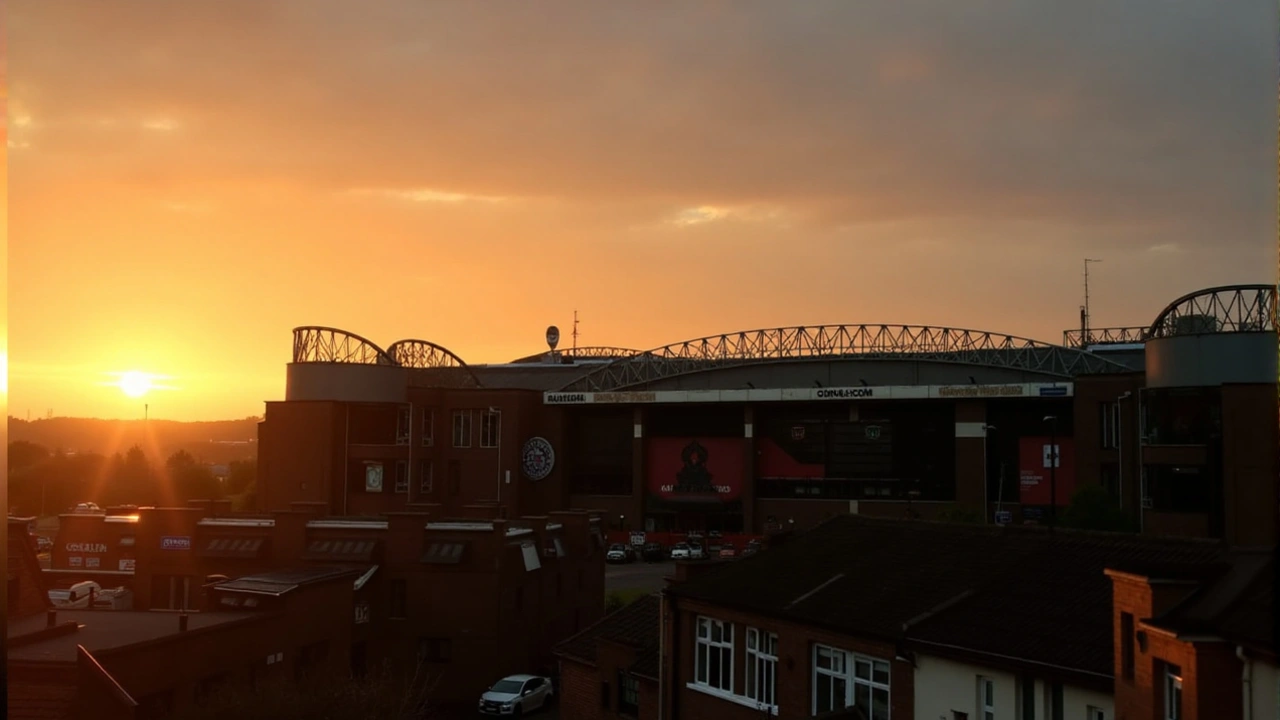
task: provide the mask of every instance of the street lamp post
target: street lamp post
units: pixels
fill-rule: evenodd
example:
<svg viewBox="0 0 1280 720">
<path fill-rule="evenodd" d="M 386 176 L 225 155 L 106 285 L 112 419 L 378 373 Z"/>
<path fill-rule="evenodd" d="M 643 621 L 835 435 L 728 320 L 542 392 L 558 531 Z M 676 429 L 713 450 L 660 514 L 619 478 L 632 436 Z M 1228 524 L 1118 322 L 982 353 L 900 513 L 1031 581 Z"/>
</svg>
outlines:
<svg viewBox="0 0 1280 720">
<path fill-rule="evenodd" d="M 1057 444 L 1057 415 L 1044 416 L 1044 421 L 1050 423 L 1050 490 L 1051 496 L 1050 501 L 1050 531 L 1056 526 L 1056 471 L 1059 460 L 1059 456 Z"/>
</svg>

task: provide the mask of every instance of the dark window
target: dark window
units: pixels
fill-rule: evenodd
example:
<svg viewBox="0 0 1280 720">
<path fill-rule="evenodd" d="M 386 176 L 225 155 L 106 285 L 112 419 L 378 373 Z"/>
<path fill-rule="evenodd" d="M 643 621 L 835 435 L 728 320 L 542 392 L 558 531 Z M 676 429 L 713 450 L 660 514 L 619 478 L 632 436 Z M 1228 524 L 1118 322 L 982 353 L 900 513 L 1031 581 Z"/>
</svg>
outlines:
<svg viewBox="0 0 1280 720">
<path fill-rule="evenodd" d="M 634 417 L 631 408 L 583 408 L 583 413 L 574 413 L 569 419 L 566 431 L 566 444 L 575 450 L 565 458 L 565 473 L 571 494 L 632 495 L 632 458 L 634 441 Z"/>
<path fill-rule="evenodd" d="M 196 704 L 200 706 L 204 706 L 217 699 L 219 694 L 223 691 L 229 680 L 229 676 L 225 673 L 220 673 L 201 679 L 198 683 L 196 688 L 195 699 Z"/>
<path fill-rule="evenodd" d="M 401 578 L 393 578 L 390 583 L 391 597 L 390 617 L 396 619 L 402 619 L 407 618 L 407 583 L 405 579 Z"/>
<path fill-rule="evenodd" d="M 618 705 L 617 710 L 619 714 L 634 716 L 638 715 L 638 681 L 633 677 L 619 670 L 618 677 Z"/>
<path fill-rule="evenodd" d="M 1104 449 L 1113 449 L 1119 447 L 1120 435 L 1120 406 L 1118 402 L 1101 402 L 1098 407 L 1100 443 L 1100 447 Z"/>
<path fill-rule="evenodd" d="M 1146 443 L 1153 445 L 1206 445 L 1213 435 L 1220 432 L 1221 426 L 1219 391 L 1213 388 L 1179 389 L 1162 389 L 1148 389 L 1142 392 L 1143 426 Z"/>
<path fill-rule="evenodd" d="M 612 699 L 611 694 L 610 684 L 606 682 L 601 682 L 601 705 L 606 710 L 611 709 L 611 703 Z"/>
<path fill-rule="evenodd" d="M 434 420 L 434 411 L 429 408 L 423 410 L 423 415 L 421 439 L 422 446 L 429 446 L 433 445 Z"/>
<path fill-rule="evenodd" d="M 472 410 L 453 410 L 452 441 L 453 448 L 468 448 L 471 446 L 472 422 Z"/>
<path fill-rule="evenodd" d="M 1134 637 L 1134 617 L 1131 613 L 1121 612 L 1120 632 L 1122 676 L 1124 680 L 1132 682 L 1134 678 L 1135 660 Z"/>
<path fill-rule="evenodd" d="M 1163 704 L 1164 713 L 1162 717 L 1166 720 L 1182 720 L 1182 683 L 1181 670 L 1179 666 L 1170 664 L 1163 664 L 1165 670 L 1163 680 Z"/>
<path fill-rule="evenodd" d="M 418 655 L 419 662 L 430 663 L 446 663 L 451 661 L 451 638 L 419 638 Z"/>
<path fill-rule="evenodd" d="M 419 477 L 420 489 L 420 494 L 424 495 L 431 494 L 433 487 L 433 465 L 431 460 L 420 460 L 420 467 Z"/>
<path fill-rule="evenodd" d="M 395 493 L 409 493 L 408 465 L 407 461 L 396 461 L 395 472 Z"/>
<path fill-rule="evenodd" d="M 1034 676 L 1022 676 L 1020 686 L 1020 702 L 1022 709 L 1022 713 L 1019 720 L 1035 720 L 1036 697 L 1035 688 L 1036 685 Z"/>
<path fill-rule="evenodd" d="M 397 444 L 408 444 L 410 440 L 412 421 L 411 407 L 406 406 L 399 408 L 397 416 L 397 425 L 396 432 Z"/>
<path fill-rule="evenodd" d="M 449 495 L 454 496 L 459 495 L 461 482 L 461 468 L 460 461 L 455 459 L 448 460 L 449 488 Z"/>
<path fill-rule="evenodd" d="M 501 423 L 501 415 L 499 411 L 485 410 L 481 416 L 481 427 L 480 446 L 483 448 L 493 448 L 497 447 L 500 441 Z"/>
<path fill-rule="evenodd" d="M 1100 484 L 1112 500 L 1119 502 L 1120 494 L 1118 465 L 1112 464 L 1103 464 L 1099 466 Z"/>
<path fill-rule="evenodd" d="M 1210 486 L 1208 474 L 1202 467 L 1192 466 L 1148 465 L 1144 469 L 1146 496 L 1150 501 L 1150 508 L 1157 511 L 1180 513 L 1209 513 L 1211 503 Z"/>
<path fill-rule="evenodd" d="M 1064 720 L 1064 700 L 1063 687 L 1060 683 L 1054 682 L 1051 686 L 1050 708 L 1049 713 L 1051 720 Z"/>
<path fill-rule="evenodd" d="M 329 647 L 327 640 L 299 648 L 294 659 L 294 672 L 295 682 L 301 682 L 313 676 L 327 659 Z"/>
</svg>

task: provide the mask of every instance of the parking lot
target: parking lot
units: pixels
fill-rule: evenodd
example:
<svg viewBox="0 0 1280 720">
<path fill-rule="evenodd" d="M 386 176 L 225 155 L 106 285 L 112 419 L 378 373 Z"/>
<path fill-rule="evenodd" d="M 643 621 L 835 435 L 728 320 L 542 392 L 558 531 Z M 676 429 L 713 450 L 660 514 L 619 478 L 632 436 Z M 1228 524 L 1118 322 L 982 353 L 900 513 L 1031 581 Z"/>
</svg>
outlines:
<svg viewBox="0 0 1280 720">
<path fill-rule="evenodd" d="M 606 564 L 605 585 L 606 593 L 618 591 L 634 591 L 657 592 L 665 586 L 664 578 L 675 573 L 675 565 L 669 561 L 649 563 L 638 560 L 629 564 Z"/>
</svg>

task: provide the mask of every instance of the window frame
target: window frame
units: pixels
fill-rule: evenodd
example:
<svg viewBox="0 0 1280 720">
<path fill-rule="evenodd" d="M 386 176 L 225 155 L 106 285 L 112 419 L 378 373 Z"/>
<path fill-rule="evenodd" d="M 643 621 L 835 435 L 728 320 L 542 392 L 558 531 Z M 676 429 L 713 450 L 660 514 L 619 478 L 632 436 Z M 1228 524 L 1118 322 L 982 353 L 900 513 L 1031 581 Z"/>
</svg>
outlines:
<svg viewBox="0 0 1280 720">
<path fill-rule="evenodd" d="M 481 411 L 479 447 L 486 449 L 499 448 L 501 441 L 502 410 L 485 410 Z"/>
<path fill-rule="evenodd" d="M 1086 711 L 1086 720 L 1106 720 L 1106 714 L 1104 709 L 1096 706 L 1088 705 Z"/>
<path fill-rule="evenodd" d="M 473 430 L 472 426 L 473 416 L 473 411 L 469 409 L 455 409 L 452 414 L 451 437 L 453 448 L 466 449 L 471 447 Z"/>
<path fill-rule="evenodd" d="M 433 445 L 434 428 L 434 408 L 425 408 L 423 412 L 421 438 L 421 445 L 429 447 Z"/>
<path fill-rule="evenodd" d="M 758 706 L 776 712 L 777 702 L 778 634 L 747 626 L 746 639 L 744 697 L 756 702 Z M 761 686 L 761 674 L 768 675 L 767 686 Z"/>
<path fill-rule="evenodd" d="M 1163 697 L 1162 720 L 1181 720 L 1183 716 L 1182 705 L 1183 680 L 1181 674 L 1181 667 L 1166 663 L 1164 667 L 1162 687 L 1163 691 Z"/>
<path fill-rule="evenodd" d="M 732 694 L 734 685 L 734 632 L 735 628 L 733 623 L 699 615 L 695 623 L 694 666 L 693 685 L 721 693 Z M 710 663 L 713 651 L 720 654 L 720 677 L 717 682 L 724 682 L 725 669 L 727 664 L 728 681 L 726 687 L 711 682 Z M 716 630 L 719 630 L 720 640 L 713 639 Z"/>
<path fill-rule="evenodd" d="M 433 490 L 433 460 L 429 459 L 420 459 L 419 495 L 429 495 Z"/>
<path fill-rule="evenodd" d="M 837 708 L 833 707 L 828 710 L 841 710 L 852 705 L 857 700 L 857 686 L 866 686 L 872 699 L 876 690 L 884 690 L 886 697 L 886 713 L 883 720 L 890 720 L 892 716 L 892 664 L 886 660 L 819 643 L 812 643 L 810 680 L 811 688 L 811 714 L 818 715 L 818 675 L 824 675 L 832 678 L 833 691 L 837 680 L 843 681 L 845 689 L 844 706 Z M 833 662 L 838 656 L 841 660 L 843 669 L 839 671 L 821 667 L 819 661 L 821 650 L 829 651 Z M 866 663 L 870 666 L 869 678 L 859 678 L 857 672 L 858 662 Z M 887 682 L 881 683 L 875 680 L 877 664 L 884 666 Z M 868 713 L 874 713 L 874 700 L 867 709 Z M 871 720 L 881 720 L 874 715 L 870 715 Z"/>
<path fill-rule="evenodd" d="M 394 494 L 408 494 L 411 486 L 409 475 L 409 465 L 407 460 L 396 460 L 395 467 Z"/>
<path fill-rule="evenodd" d="M 633 717 L 637 717 L 639 713 L 639 681 L 632 675 L 620 669 L 617 674 L 617 687 L 618 693 L 616 709 L 617 713 Z"/>
<path fill-rule="evenodd" d="M 397 408 L 396 437 L 396 445 L 410 445 L 413 421 L 412 405 L 403 405 Z"/>
<path fill-rule="evenodd" d="M 1099 405 L 1099 416 L 1100 448 L 1107 450 L 1118 449 L 1120 440 L 1120 403 L 1116 401 L 1101 401 Z"/>
<path fill-rule="evenodd" d="M 978 684 L 977 691 L 977 716 L 978 720 L 995 720 L 995 682 L 993 678 L 979 675 L 977 679 Z"/>
</svg>

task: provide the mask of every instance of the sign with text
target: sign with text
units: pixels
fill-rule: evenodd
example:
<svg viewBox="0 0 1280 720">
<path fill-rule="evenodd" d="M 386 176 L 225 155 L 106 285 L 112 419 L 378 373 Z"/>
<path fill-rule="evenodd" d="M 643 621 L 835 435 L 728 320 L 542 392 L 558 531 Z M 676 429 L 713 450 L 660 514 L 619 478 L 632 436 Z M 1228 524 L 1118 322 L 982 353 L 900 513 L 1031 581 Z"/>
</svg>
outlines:
<svg viewBox="0 0 1280 720">
<path fill-rule="evenodd" d="M 163 550 L 191 550 L 191 536 L 166 536 L 161 538 L 160 548 Z"/>
<path fill-rule="evenodd" d="M 67 552 L 80 553 L 105 553 L 107 550 L 107 545 L 100 543 L 68 543 L 64 546 Z"/>
<path fill-rule="evenodd" d="M 744 466 L 745 441 L 740 438 L 650 438 L 647 442 L 648 489 L 650 493 L 667 502 L 682 503 L 728 502 L 738 499 L 742 489 Z"/>
<path fill-rule="evenodd" d="M 616 392 L 574 392 L 552 391 L 544 393 L 543 400 L 546 405 L 648 404 L 658 403 L 675 404 L 820 401 L 829 402 L 872 400 L 956 399 L 1069 397 L 1074 394 L 1073 383 L 1007 383 L 990 385 L 967 384 L 963 385 L 919 385 L 763 388 L 724 390 L 620 391 Z"/>
<path fill-rule="evenodd" d="M 134 572 L 136 567 L 136 561 L 133 559 L 119 559 L 118 566 L 119 571 Z"/>
<path fill-rule="evenodd" d="M 1022 437 L 1020 441 L 1020 489 L 1019 498 L 1022 505 L 1051 505 L 1050 482 L 1057 482 L 1056 505 L 1064 509 L 1069 503 L 1076 486 L 1074 459 L 1074 444 L 1071 438 L 1056 438 L 1052 443 L 1049 437 Z"/>
<path fill-rule="evenodd" d="M 354 618 L 355 624 L 366 624 L 370 622 L 371 616 L 370 604 L 366 601 L 360 601 L 355 605 Z"/>
</svg>

